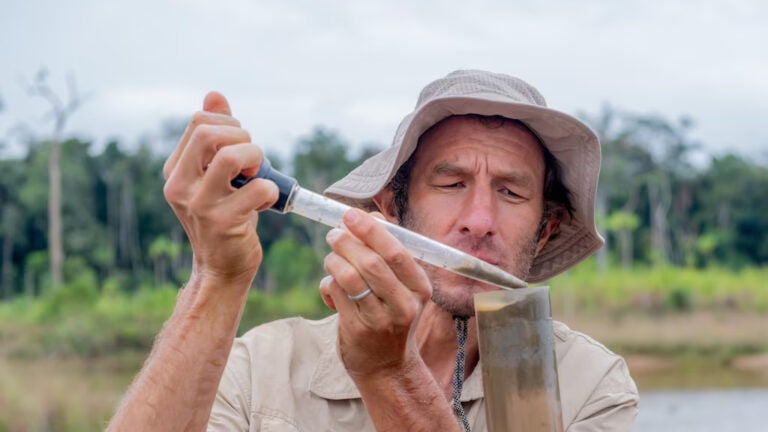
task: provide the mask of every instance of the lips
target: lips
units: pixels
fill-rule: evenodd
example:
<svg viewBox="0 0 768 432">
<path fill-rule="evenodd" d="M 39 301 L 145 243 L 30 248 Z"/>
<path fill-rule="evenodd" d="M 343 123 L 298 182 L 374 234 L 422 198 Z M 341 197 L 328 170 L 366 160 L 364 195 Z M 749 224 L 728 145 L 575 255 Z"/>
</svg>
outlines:
<svg viewBox="0 0 768 432">
<path fill-rule="evenodd" d="M 496 259 L 494 258 L 487 257 L 477 254 L 479 255 L 472 255 L 475 256 L 475 257 L 495 266 L 498 266 L 498 263 Z"/>
<path fill-rule="evenodd" d="M 498 260 L 495 255 L 496 254 L 491 254 L 483 251 L 473 250 L 468 250 L 465 248 L 459 248 L 464 252 L 472 256 L 495 266 L 498 266 Z"/>
</svg>

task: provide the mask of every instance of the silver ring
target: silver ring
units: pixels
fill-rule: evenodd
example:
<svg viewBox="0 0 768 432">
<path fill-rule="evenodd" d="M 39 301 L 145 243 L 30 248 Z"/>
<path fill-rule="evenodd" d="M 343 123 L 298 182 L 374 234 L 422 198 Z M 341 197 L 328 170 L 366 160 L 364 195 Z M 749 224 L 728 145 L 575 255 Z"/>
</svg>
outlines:
<svg viewBox="0 0 768 432">
<path fill-rule="evenodd" d="M 367 288 L 366 290 L 359 294 L 355 295 L 347 295 L 347 297 L 351 300 L 356 302 L 359 301 L 372 294 L 372 292 L 371 288 Z"/>
</svg>

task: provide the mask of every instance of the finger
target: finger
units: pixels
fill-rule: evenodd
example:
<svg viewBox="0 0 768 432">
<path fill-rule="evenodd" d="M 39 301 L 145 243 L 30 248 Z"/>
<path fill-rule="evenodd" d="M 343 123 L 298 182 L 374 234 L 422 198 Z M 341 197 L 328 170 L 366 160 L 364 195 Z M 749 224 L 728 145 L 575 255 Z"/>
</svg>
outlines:
<svg viewBox="0 0 768 432">
<path fill-rule="evenodd" d="M 396 277 L 386 265 L 382 259 L 363 243 L 348 232 L 342 229 L 334 228 L 329 231 L 326 236 L 327 242 L 334 252 L 328 255 L 325 262 L 326 267 L 335 264 L 339 259 L 344 261 L 332 268 L 325 268 L 329 273 L 333 274 L 337 281 L 350 296 L 358 295 L 370 287 L 374 287 L 374 291 L 381 294 L 382 298 L 390 297 L 392 292 L 399 283 Z"/>
<path fill-rule="evenodd" d="M 209 165 L 202 182 L 201 191 L 203 196 L 217 197 L 225 195 L 230 195 L 226 204 L 227 210 L 232 211 L 238 214 L 253 210 L 260 211 L 272 206 L 278 198 L 279 192 L 274 182 L 262 179 L 255 179 L 233 193 L 233 188 L 230 183 L 231 179 L 244 170 L 258 170 L 263 158 L 263 152 L 259 146 L 249 143 L 241 143 L 227 146 L 218 151 Z"/>
<path fill-rule="evenodd" d="M 205 96 L 203 107 L 203 111 L 199 111 L 194 114 L 178 143 L 178 144 L 166 161 L 163 170 L 164 178 L 168 179 L 176 166 L 181 155 L 184 151 L 195 128 L 201 124 L 222 125 L 226 125 L 240 127 L 240 122 L 231 116 L 229 106 L 225 98 L 219 93 L 212 92 Z"/>
<path fill-rule="evenodd" d="M 377 258 L 369 257 L 370 261 L 362 263 L 360 271 L 366 277 L 381 273 L 382 268 L 386 268 L 393 273 L 399 282 L 417 295 L 422 300 L 428 298 L 431 294 L 431 289 L 423 269 L 415 260 L 410 252 L 390 233 L 386 229 L 383 224 L 379 223 L 370 215 L 358 209 L 352 209 L 345 214 L 342 220 L 344 225 L 354 237 L 363 242 L 365 246 L 375 252 Z M 385 299 L 386 295 L 383 291 L 381 296 Z"/>
<path fill-rule="evenodd" d="M 220 114 L 199 111 L 194 114 L 182 136 L 173 151 L 164 164 L 163 171 L 164 177 L 168 179 L 178 163 L 178 160 L 186 149 L 190 139 L 197 127 L 204 124 L 211 125 L 223 125 L 236 127 L 240 127 L 239 121 L 231 117 Z"/>
<path fill-rule="evenodd" d="M 336 310 L 335 303 L 332 296 L 330 292 L 330 285 L 333 280 L 332 276 L 328 275 L 323 278 L 320 282 L 319 286 L 319 290 L 322 299 L 325 305 L 332 310 Z"/>
<path fill-rule="evenodd" d="M 177 181 L 192 183 L 201 177 L 219 150 L 230 145 L 250 142 L 250 135 L 243 128 L 225 125 L 214 125 L 204 124 L 196 127 L 188 143 L 171 175 L 177 177 Z"/>
<path fill-rule="evenodd" d="M 221 93 L 215 91 L 211 91 L 205 96 L 203 106 L 204 111 L 231 116 L 231 109 L 227 100 Z"/>
<path fill-rule="evenodd" d="M 356 268 L 345 258 L 334 252 L 332 252 L 325 257 L 323 264 L 325 270 L 333 277 L 333 281 L 343 290 L 349 301 L 361 303 L 365 302 L 369 299 L 381 300 L 377 297 L 376 291 L 362 276 Z M 357 300 L 351 298 L 362 294 L 370 289 L 371 293 Z"/>
<path fill-rule="evenodd" d="M 335 310 L 338 312 L 343 326 L 350 330 L 354 328 L 360 329 L 367 328 L 373 328 L 375 324 L 385 322 L 381 307 L 374 307 L 375 295 L 373 294 L 357 302 L 353 301 L 348 298 L 349 293 L 338 280 L 334 274 L 327 282 L 324 290 L 330 298 Z"/>
</svg>

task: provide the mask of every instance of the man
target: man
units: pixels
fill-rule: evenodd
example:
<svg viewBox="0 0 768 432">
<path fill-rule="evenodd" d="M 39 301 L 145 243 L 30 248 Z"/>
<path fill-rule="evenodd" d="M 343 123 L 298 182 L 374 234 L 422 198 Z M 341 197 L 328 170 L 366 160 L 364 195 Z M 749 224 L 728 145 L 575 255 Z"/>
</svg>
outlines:
<svg viewBox="0 0 768 432">
<path fill-rule="evenodd" d="M 589 256 L 603 244 L 592 219 L 599 164 L 599 143 L 591 130 L 575 118 L 548 108 L 537 90 L 517 78 L 480 71 L 457 71 L 425 87 L 414 110 L 401 122 L 392 147 L 374 156 L 328 189 L 327 195 L 359 207 L 344 215 L 344 229 L 330 229 L 327 240 L 332 250 L 323 263 L 329 275 L 319 283 L 322 299 L 339 313 L 319 322 L 293 318 L 258 327 L 232 343 L 248 290 L 263 255 L 254 229 L 258 211 L 269 207 L 278 198 L 275 184 L 257 179 L 237 190 L 229 183 L 237 174 L 254 175 L 263 154 L 231 115 L 226 99 L 211 92 L 165 165 L 165 194 L 185 228 L 195 252 L 192 273 L 149 358 L 110 425 L 113 430 L 203 430 L 296 431 L 486 431 L 473 302 L 474 293 L 497 289 L 418 262 L 373 217 L 382 217 L 467 252 L 533 283 L 546 280 Z M 637 408 L 637 391 L 623 360 L 586 336 L 555 323 L 556 348 L 564 425 L 568 431 L 631 430 Z"/>
</svg>

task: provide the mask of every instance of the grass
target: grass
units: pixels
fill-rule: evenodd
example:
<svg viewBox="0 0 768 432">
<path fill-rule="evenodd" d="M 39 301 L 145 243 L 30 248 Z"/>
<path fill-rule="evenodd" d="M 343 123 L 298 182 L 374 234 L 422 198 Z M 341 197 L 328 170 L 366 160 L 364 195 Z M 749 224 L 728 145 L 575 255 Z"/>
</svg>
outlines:
<svg viewBox="0 0 768 432">
<path fill-rule="evenodd" d="M 765 320 L 768 315 L 768 268 L 750 268 L 736 272 L 718 268 L 702 270 L 682 268 L 636 268 L 627 271 L 613 270 L 601 273 L 594 269 L 594 261 L 590 261 L 550 281 L 553 316 L 566 322 L 579 324 L 612 347 L 624 352 L 671 352 L 683 350 L 748 352 L 768 349 Z M 83 277 L 58 290 L 35 299 L 21 298 L 11 302 L 0 303 L 0 354 L 28 357 L 47 355 L 68 355 L 91 357 L 126 351 L 145 351 L 149 349 L 156 334 L 173 309 L 177 293 L 175 287 L 143 288 L 128 294 L 112 283 L 98 288 L 93 280 Z M 314 286 L 270 294 L 253 290 L 249 295 L 240 327 L 240 334 L 257 324 L 288 316 L 299 315 L 311 318 L 326 317 L 330 312 L 322 303 Z M 705 314 L 709 322 L 699 322 Z"/>
<path fill-rule="evenodd" d="M 658 268 L 638 267 L 626 270 L 595 271 L 594 259 L 589 261 L 551 280 L 553 306 L 588 314 L 604 315 L 608 314 L 641 313 L 656 315 L 671 312 L 706 311 L 736 311 L 763 314 L 768 312 L 768 268 L 748 268 L 737 271 L 719 268 L 697 269 L 692 268 L 662 267 Z"/>
<path fill-rule="evenodd" d="M 114 290 L 102 290 L 101 294 L 83 286 L 73 285 L 35 299 L 21 298 L 11 302 L 0 303 L 0 355 L 29 358 L 53 355 L 83 357 L 97 357 L 122 352 L 145 352 L 149 350 L 164 321 L 172 314 L 178 291 L 170 286 L 154 289 L 145 288 L 132 293 Z M 313 318 L 327 316 L 330 312 L 323 304 L 315 290 L 303 289 L 292 289 L 281 293 L 269 294 L 259 291 L 250 291 L 240 326 L 240 334 L 256 325 L 279 318 L 297 315 Z"/>
</svg>

